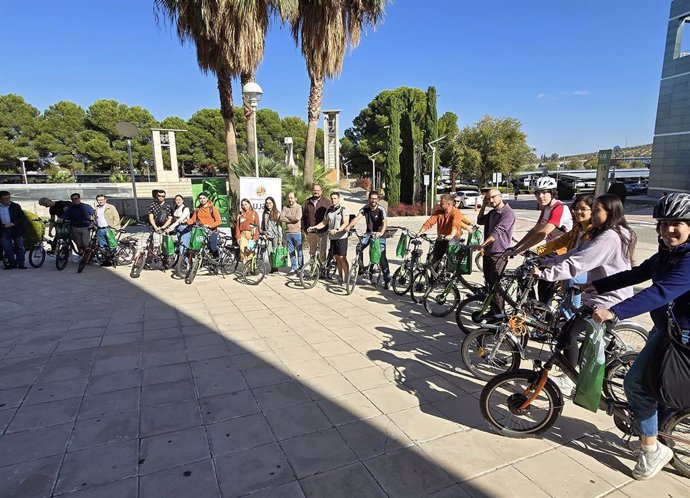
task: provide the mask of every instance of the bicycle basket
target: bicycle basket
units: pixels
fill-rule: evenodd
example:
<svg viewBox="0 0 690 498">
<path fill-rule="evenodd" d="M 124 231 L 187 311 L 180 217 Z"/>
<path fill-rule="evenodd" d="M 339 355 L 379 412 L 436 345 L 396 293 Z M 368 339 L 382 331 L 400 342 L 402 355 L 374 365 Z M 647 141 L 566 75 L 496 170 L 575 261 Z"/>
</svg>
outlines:
<svg viewBox="0 0 690 498">
<path fill-rule="evenodd" d="M 202 249 L 205 245 L 207 240 L 207 236 L 205 231 L 201 227 L 196 227 L 192 229 L 189 244 L 189 248 L 194 251 L 198 251 Z"/>
<path fill-rule="evenodd" d="M 449 244 L 447 252 L 447 261 L 448 259 L 447 267 L 448 271 L 462 275 L 466 275 L 472 273 L 472 264 L 471 251 L 469 245 L 457 244 Z"/>
</svg>

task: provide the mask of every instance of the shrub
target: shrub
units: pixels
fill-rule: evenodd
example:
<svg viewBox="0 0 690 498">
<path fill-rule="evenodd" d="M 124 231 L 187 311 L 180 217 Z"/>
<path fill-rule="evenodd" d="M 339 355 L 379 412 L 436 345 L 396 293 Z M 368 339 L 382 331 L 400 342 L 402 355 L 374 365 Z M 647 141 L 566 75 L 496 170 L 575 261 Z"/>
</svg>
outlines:
<svg viewBox="0 0 690 498">
<path fill-rule="evenodd" d="M 47 177 L 47 183 L 76 183 L 77 181 L 71 172 L 63 171 L 58 171 L 57 173 L 51 174 Z"/>
<path fill-rule="evenodd" d="M 359 187 L 364 189 L 367 193 L 371 190 L 371 179 L 369 178 L 358 178 L 355 182 L 355 187 Z"/>
<path fill-rule="evenodd" d="M 26 220 L 24 238 L 24 244 L 27 251 L 41 239 L 43 232 L 43 224 L 39 221 L 34 221 L 39 219 L 38 215 L 30 211 L 23 210 Z"/>
<path fill-rule="evenodd" d="M 389 216 L 421 216 L 425 215 L 425 208 L 424 204 L 420 203 L 412 204 L 413 205 L 401 203 L 394 206 L 389 206 L 387 212 Z"/>
<path fill-rule="evenodd" d="M 108 178 L 108 182 L 113 183 L 125 183 L 129 182 L 131 178 L 128 174 L 120 172 L 118 172 L 111 174 Z"/>
</svg>

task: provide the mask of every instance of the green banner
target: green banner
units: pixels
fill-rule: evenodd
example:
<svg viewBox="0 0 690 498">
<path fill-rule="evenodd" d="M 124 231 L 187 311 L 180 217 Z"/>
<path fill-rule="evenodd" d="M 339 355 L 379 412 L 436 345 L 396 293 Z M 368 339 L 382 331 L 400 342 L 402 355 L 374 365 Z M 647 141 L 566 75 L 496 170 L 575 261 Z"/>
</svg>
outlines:
<svg viewBox="0 0 690 498">
<path fill-rule="evenodd" d="M 594 195 L 599 196 L 607 193 L 609 172 L 611 163 L 612 151 L 610 148 L 605 150 L 600 150 L 598 154 L 598 163 Z"/>
<path fill-rule="evenodd" d="M 197 198 L 200 192 L 207 192 L 209 199 L 218 210 L 222 219 L 221 227 L 230 227 L 229 212 L 228 190 L 226 177 L 207 177 L 203 178 L 192 178 L 192 187 L 193 205 L 195 209 L 198 205 Z"/>
</svg>

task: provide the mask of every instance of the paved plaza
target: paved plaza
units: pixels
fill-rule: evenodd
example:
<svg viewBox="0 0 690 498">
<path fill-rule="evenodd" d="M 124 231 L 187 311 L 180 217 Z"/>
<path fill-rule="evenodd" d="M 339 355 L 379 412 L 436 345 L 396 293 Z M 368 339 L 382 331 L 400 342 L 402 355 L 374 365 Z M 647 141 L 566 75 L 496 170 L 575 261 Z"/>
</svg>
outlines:
<svg viewBox="0 0 690 498">
<path fill-rule="evenodd" d="M 229 278 L 200 275 L 192 286 L 172 278 L 170 273 L 147 271 L 137 280 L 129 278 L 129 268 L 88 267 L 79 275 L 73 262 L 61 273 L 50 258 L 40 270 L 0 272 L 0 497 L 35 498 L 61 496 L 78 498 L 253 497 L 390 497 L 543 496 L 677 497 L 690 495 L 690 481 L 676 475 L 670 467 L 650 482 L 632 481 L 633 460 L 610 417 L 567 404 L 555 426 L 541 439 L 514 440 L 496 435 L 482 421 L 477 400 L 483 383 L 467 375 L 458 352 L 463 336 L 453 321 L 430 317 L 408 298 L 362 285 L 349 297 L 340 285 L 319 282 L 313 290 L 302 290 L 297 280 L 272 275 L 255 288 Z M 392 221 L 418 227 L 422 218 Z M 529 224 L 529 213 L 519 221 L 522 233 Z M 641 242 L 641 251 L 651 254 L 654 245 Z M 394 245 L 387 250 L 395 267 Z"/>
</svg>

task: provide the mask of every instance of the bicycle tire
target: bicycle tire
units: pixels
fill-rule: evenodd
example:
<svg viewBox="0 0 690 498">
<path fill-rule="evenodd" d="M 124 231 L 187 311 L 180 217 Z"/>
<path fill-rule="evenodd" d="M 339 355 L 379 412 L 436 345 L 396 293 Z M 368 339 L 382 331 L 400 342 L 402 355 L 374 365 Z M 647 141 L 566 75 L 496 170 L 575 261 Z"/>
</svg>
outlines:
<svg viewBox="0 0 690 498">
<path fill-rule="evenodd" d="M 392 277 L 392 287 L 395 294 L 401 296 L 409 293 L 411 288 L 412 284 L 413 275 L 410 269 L 403 266 L 400 266 L 394 273 Z"/>
<path fill-rule="evenodd" d="M 373 268 L 370 264 L 369 271 L 369 280 L 372 286 L 376 286 L 380 281 L 382 272 L 379 266 L 380 265 L 373 265 Z"/>
<path fill-rule="evenodd" d="M 65 269 L 69 260 L 70 252 L 70 248 L 68 245 L 62 244 L 56 252 L 56 257 L 55 262 L 57 270 L 61 271 Z"/>
<path fill-rule="evenodd" d="M 40 268 L 44 264 L 46 256 L 46 252 L 41 241 L 30 250 L 29 255 L 29 264 L 34 268 Z"/>
<path fill-rule="evenodd" d="M 201 267 L 203 262 L 203 258 L 201 254 L 196 254 L 192 261 L 188 272 L 185 278 L 185 283 L 189 285 L 193 283 L 198 272 Z"/>
<path fill-rule="evenodd" d="M 346 277 L 345 287 L 347 295 L 351 295 L 353 292 L 357 284 L 357 280 L 359 276 L 360 266 L 359 262 L 355 261 L 351 267 Z"/>
<path fill-rule="evenodd" d="M 91 259 L 92 250 L 89 248 L 84 251 L 84 253 L 81 257 L 78 265 L 77 270 L 78 273 L 82 273 L 89 260 Z"/>
<path fill-rule="evenodd" d="M 257 255 L 246 263 L 243 268 L 243 280 L 250 285 L 258 285 L 265 277 L 268 271 L 267 269 L 268 265 L 267 261 Z"/>
<path fill-rule="evenodd" d="M 480 312 L 483 307 L 486 296 L 478 294 L 478 295 L 469 296 L 459 303 L 455 311 L 456 323 L 462 332 L 468 334 L 481 328 L 482 321 Z M 500 313 L 497 306 L 493 300 L 492 301 L 489 309 L 485 314 L 496 314 Z"/>
<path fill-rule="evenodd" d="M 429 287 L 429 288 L 424 296 L 423 303 L 427 312 L 436 317 L 443 317 L 448 315 L 455 310 L 460 300 L 460 292 L 454 282 L 440 281 Z"/>
<path fill-rule="evenodd" d="M 146 262 L 147 256 L 146 251 L 141 251 L 136 255 L 132 264 L 132 267 L 130 271 L 130 277 L 135 279 L 140 277 Z"/>
<path fill-rule="evenodd" d="M 128 244 L 123 244 L 118 247 L 114 260 L 117 260 L 118 265 L 126 266 L 133 263 L 134 258 L 136 255 L 136 246 Z"/>
<path fill-rule="evenodd" d="M 413 277 L 410 291 L 412 299 L 415 303 L 421 303 L 428 289 L 430 284 L 428 275 L 427 271 L 423 270 Z"/>
<path fill-rule="evenodd" d="M 505 338 L 499 346 L 493 359 L 489 360 L 488 356 L 491 352 L 496 342 L 497 334 L 495 330 L 481 329 L 469 334 L 465 337 L 461 346 L 461 357 L 466 369 L 475 377 L 487 382 L 497 375 L 519 369 L 521 361 L 520 350 L 516 344 Z"/>
<path fill-rule="evenodd" d="M 621 321 L 617 323 L 613 328 L 614 337 L 616 338 L 616 345 L 619 345 L 623 351 L 641 351 L 646 343 L 648 336 L 648 331 L 642 326 L 634 322 Z M 618 344 L 620 340 L 623 344 Z"/>
<path fill-rule="evenodd" d="M 690 478 L 690 445 L 681 440 L 690 440 L 690 411 L 685 410 L 675 414 L 664 424 L 662 432 L 670 435 L 673 439 L 659 435 L 663 442 L 674 451 L 674 456 L 670 463 L 683 477 Z"/>
<path fill-rule="evenodd" d="M 499 375 L 490 380 L 483 389 L 480 396 L 480 409 L 483 417 L 493 430 L 504 436 L 515 438 L 522 438 L 538 436 L 551 428 L 561 414 L 563 406 L 563 398 L 557 386 L 549 378 L 539 394 L 526 410 L 521 412 L 517 410 L 526 399 L 525 393 L 530 392 L 532 384 L 536 384 L 540 372 L 522 369 Z M 509 391 L 511 383 L 517 385 L 509 396 L 502 395 L 499 391 Z M 505 408 L 498 412 L 502 405 L 496 397 L 505 396 Z M 513 427 L 509 425 L 512 420 L 516 420 L 521 417 L 518 427 Z M 528 427 L 524 424 L 535 419 L 534 427 Z M 538 421 L 534 415 L 540 409 Z"/>
<path fill-rule="evenodd" d="M 174 266 L 173 271 L 176 276 L 181 279 L 185 279 L 189 271 L 190 267 L 190 255 L 187 251 L 177 259 L 177 264 Z"/>
<path fill-rule="evenodd" d="M 474 258 L 475 267 L 479 272 L 483 272 L 483 255 L 479 251 Z"/>
<path fill-rule="evenodd" d="M 221 272 L 224 274 L 233 274 L 237 269 L 239 262 L 238 253 L 231 248 L 222 248 L 220 255 L 220 262 Z"/>
<path fill-rule="evenodd" d="M 319 264 L 316 254 L 314 257 L 310 258 L 309 262 L 301 268 L 299 274 L 300 282 L 301 286 L 305 289 L 309 289 L 313 288 L 316 284 L 318 280 L 320 269 L 320 262 Z"/>
<path fill-rule="evenodd" d="M 616 357 L 606 365 L 602 390 L 606 398 L 610 398 L 617 401 L 624 402 L 628 402 L 624 391 L 623 382 L 624 378 L 638 354 L 637 352 L 630 352 Z"/>
</svg>

